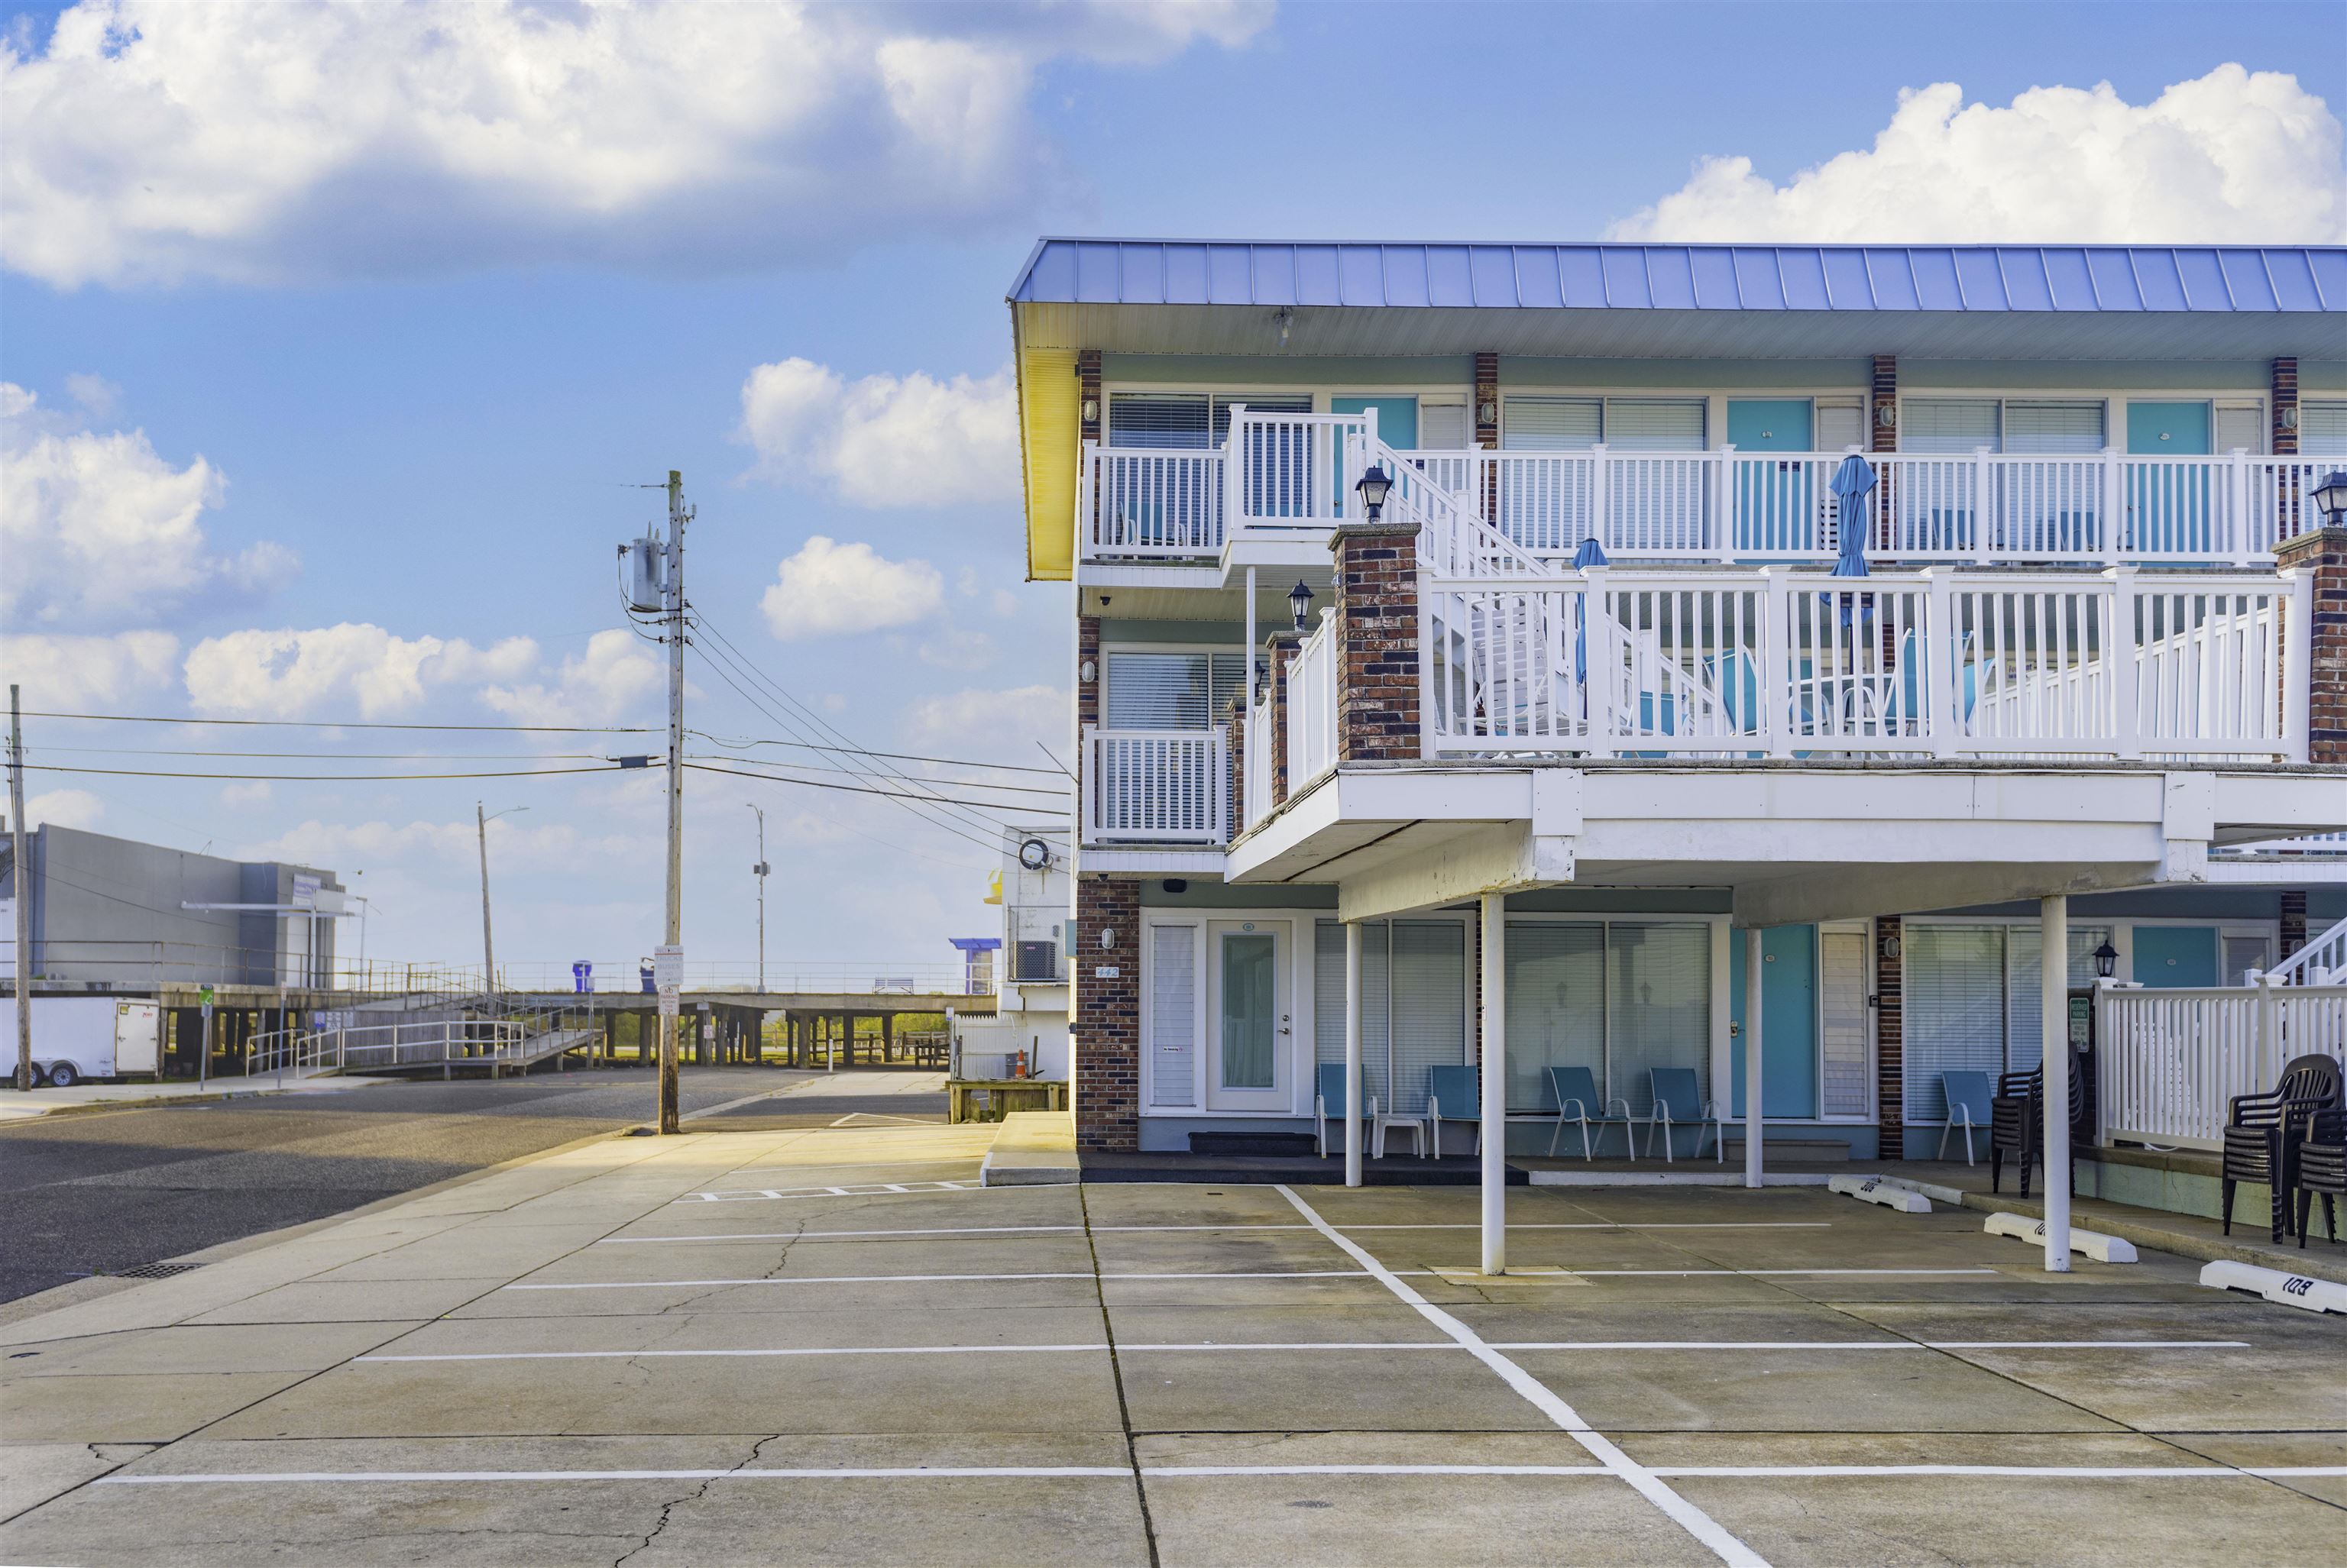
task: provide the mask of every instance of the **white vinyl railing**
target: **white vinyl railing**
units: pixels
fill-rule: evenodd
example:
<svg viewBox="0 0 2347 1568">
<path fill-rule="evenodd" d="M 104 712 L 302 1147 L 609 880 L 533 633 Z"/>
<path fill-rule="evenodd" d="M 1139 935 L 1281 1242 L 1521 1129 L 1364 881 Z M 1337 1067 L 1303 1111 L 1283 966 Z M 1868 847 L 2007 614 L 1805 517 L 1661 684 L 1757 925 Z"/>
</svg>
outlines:
<svg viewBox="0 0 2347 1568">
<path fill-rule="evenodd" d="M 1192 731 L 1110 730 L 1092 728 L 1085 730 L 1082 832 L 1085 844 L 1121 841 L 1221 844 L 1228 840 L 1229 772 L 1226 735 L 1221 730 Z"/>
<path fill-rule="evenodd" d="M 1324 610 L 1320 623 L 1289 659 L 1287 685 L 1286 794 L 1291 798 L 1301 792 L 1303 786 L 1335 765 L 1337 759 L 1337 683 L 1336 619 L 1332 612 Z"/>
<path fill-rule="evenodd" d="M 2283 1066 L 2295 1056 L 2315 1053 L 2347 1056 L 2347 986 L 2296 987 L 2253 985 L 2245 987 L 2158 990 L 2104 987 L 2098 993 L 2097 1061 L 2100 1078 L 2098 1102 L 2102 1138 L 2203 1149 L 2220 1149 L 2231 1096 L 2271 1090 Z"/>
<path fill-rule="evenodd" d="M 2313 939 L 2270 972 L 2276 983 L 2292 986 L 2313 986 L 2347 983 L 2347 920 L 2343 920 Z"/>
<path fill-rule="evenodd" d="M 1273 806 L 1272 793 L 1275 732 L 1272 704 L 1267 692 L 1261 701 L 1251 704 L 1246 710 L 1243 749 L 1244 773 L 1242 801 L 1245 824 L 1250 828 L 1269 815 Z"/>
<path fill-rule="evenodd" d="M 1870 562 L 1991 565 L 2111 565 L 2130 562 L 2249 566 L 2270 565 L 2276 544 L 2320 524 L 2311 492 L 2338 460 L 2245 453 L 2161 458 L 2107 450 L 2075 454 L 1999 453 L 1983 449 L 1963 453 L 1862 453 L 1877 478 L 1850 524 L 1861 528 Z M 1614 561 L 1831 562 L 1840 551 L 1844 522 L 1831 479 L 1855 448 L 1838 453 L 1624 451 L 1604 444 L 1572 451 L 1382 450 L 1395 475 L 1439 487 L 1497 533 L 1533 555 L 1565 559 L 1593 537 Z M 1376 414 L 1254 414 L 1236 406 L 1224 444 L 1210 450 L 1122 450 L 1086 443 L 1077 506 L 1088 558 L 1194 558 L 1216 555 L 1228 537 L 1330 528 L 1358 511 L 1348 443 L 1376 437 Z"/>
<path fill-rule="evenodd" d="M 1434 753 L 1553 752 L 1788 757 L 1836 752 L 1941 758 L 2083 757 L 2305 759 L 2306 707 L 2283 697 L 2307 687 L 2311 584 L 2266 576 L 2145 575 L 2127 566 L 2096 575 L 1972 574 L 1946 567 L 1854 578 L 1773 566 L 1757 571 L 1592 570 L 1531 576 L 1421 575 L 1430 673 L 1424 718 Z"/>
</svg>

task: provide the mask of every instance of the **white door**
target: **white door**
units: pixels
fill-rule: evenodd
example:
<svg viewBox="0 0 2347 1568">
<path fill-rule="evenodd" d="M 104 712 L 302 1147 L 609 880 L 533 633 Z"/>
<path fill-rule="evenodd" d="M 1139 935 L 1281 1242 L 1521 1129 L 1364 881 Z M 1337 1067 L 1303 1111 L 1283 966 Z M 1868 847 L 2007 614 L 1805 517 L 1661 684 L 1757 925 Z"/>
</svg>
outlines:
<svg viewBox="0 0 2347 1568">
<path fill-rule="evenodd" d="M 1206 1104 L 1208 1109 L 1226 1111 L 1288 1111 L 1293 1103 L 1295 1039 L 1290 982 L 1290 925 L 1286 921 L 1233 921 L 1209 922 L 1209 991 L 1207 1010 Z"/>
</svg>

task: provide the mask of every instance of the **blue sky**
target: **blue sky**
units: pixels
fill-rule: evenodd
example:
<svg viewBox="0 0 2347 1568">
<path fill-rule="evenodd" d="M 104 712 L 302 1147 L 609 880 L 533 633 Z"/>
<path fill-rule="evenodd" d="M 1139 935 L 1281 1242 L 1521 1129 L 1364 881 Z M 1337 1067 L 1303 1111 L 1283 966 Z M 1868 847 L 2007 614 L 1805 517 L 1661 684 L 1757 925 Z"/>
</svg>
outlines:
<svg viewBox="0 0 2347 1568">
<path fill-rule="evenodd" d="M 691 566 L 702 611 L 770 674 L 866 746 L 1033 765 L 1067 667 L 1067 589 L 1023 584 L 998 374 L 1009 356 L 1003 290 L 1038 232 L 1563 239 L 1633 230 L 1713 238 L 1774 229 L 1822 238 L 2337 239 L 2346 220 L 2335 107 L 2347 98 L 2347 5 L 1327 5 L 1191 8 L 922 6 L 811 12 L 795 41 L 779 7 L 635 14 L 638 67 L 532 78 L 543 35 L 469 16 L 438 63 L 391 9 L 80 7 L 9 7 L 0 371 L 12 393 L 5 663 L 101 711 L 475 723 L 530 715 L 656 720 L 660 695 L 616 639 L 611 547 L 653 514 L 652 483 L 679 467 L 700 510 Z M 653 942 L 660 909 L 659 802 L 641 777 L 224 787 L 220 782 L 35 774 L 53 818 L 187 847 L 296 852 L 367 876 L 374 956 L 474 960 L 472 801 L 532 807 L 497 840 L 502 957 L 630 963 Z M 752 798 L 768 807 L 773 962 L 904 967 L 950 961 L 944 937 L 994 929 L 978 897 L 986 854 L 875 800 L 700 776 L 688 815 L 687 946 L 695 961 L 748 961 Z M 34 746 L 220 748 L 312 732 L 72 728 L 42 721 Z M 2227 170 L 2221 199 L 2170 191 L 2137 122 L 2157 100 L 2165 129 Z M 2142 190 L 2041 188 L 2050 148 L 2075 143 L 2147 167 Z M 762 607 L 790 557 L 847 626 L 778 639 Z M 1917 120 L 1908 164 L 1869 154 L 1911 88 L 1960 85 L 1958 129 Z M 376 627 L 377 646 L 320 643 L 299 691 L 248 633 Z M 939 444 L 912 476 L 839 467 L 856 437 L 911 431 Z M 730 689 L 696 674 L 695 724 L 723 734 L 773 733 Z M 435 70 L 461 77 L 500 138 L 436 122 Z M 253 76 L 257 27 L 328 84 L 323 92 Z M 751 422 L 766 443 L 745 439 L 744 382 L 792 359 L 810 361 Z M 2229 145 L 2253 110 L 2301 128 L 2280 150 Z M 396 645 L 463 639 L 402 688 Z M 237 764 L 80 755 L 80 763 L 225 771 Z M 1698 159 L 1748 158 L 1747 178 L 1691 178 Z M 2106 83 L 2111 98 L 2030 99 L 2030 90 Z M 110 560 L 69 542 L 108 518 Z M 822 574 L 801 550 L 818 535 L 841 545 Z M 1855 151 L 1840 176 L 1801 185 L 1800 171 Z M 391 750 L 381 733 L 348 731 L 333 745 Z M 610 25 L 555 8 L 546 27 Z M 925 605 L 908 626 L 861 628 Z"/>
</svg>

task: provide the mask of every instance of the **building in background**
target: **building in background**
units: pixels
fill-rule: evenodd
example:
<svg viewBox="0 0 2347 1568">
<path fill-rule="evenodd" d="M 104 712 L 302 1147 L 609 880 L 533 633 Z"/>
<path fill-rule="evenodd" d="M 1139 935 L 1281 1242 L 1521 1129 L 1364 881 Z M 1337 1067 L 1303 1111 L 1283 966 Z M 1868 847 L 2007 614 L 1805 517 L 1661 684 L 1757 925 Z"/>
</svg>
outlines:
<svg viewBox="0 0 2347 1568">
<path fill-rule="evenodd" d="M 30 889 L 29 922 L 34 974 L 44 986 L 136 993 L 171 983 L 322 987 L 337 983 L 336 919 L 347 912 L 343 885 L 332 871 L 276 861 L 239 861 L 45 823 L 26 837 L 31 876 L 18 878 L 10 840 L 0 836 L 0 973 L 13 977 L 15 966 L 13 902 L 22 885 Z"/>
<path fill-rule="evenodd" d="M 1001 907 L 1003 963 L 996 988 L 997 1010 L 992 1017 L 957 1017 L 954 1043 L 961 1064 L 958 1076 L 977 1079 L 1024 1076 L 1064 1080 L 1070 1076 L 1070 954 L 1067 943 L 1072 893 L 1068 829 L 1007 829 L 1001 868 L 992 875 L 987 901 Z"/>
</svg>

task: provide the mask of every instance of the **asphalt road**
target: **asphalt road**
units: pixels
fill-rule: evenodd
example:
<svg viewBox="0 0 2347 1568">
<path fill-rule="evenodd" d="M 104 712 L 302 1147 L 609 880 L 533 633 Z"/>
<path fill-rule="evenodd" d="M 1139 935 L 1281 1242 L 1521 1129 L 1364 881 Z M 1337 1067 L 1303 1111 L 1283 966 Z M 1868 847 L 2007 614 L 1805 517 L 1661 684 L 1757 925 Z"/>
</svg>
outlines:
<svg viewBox="0 0 2347 1568">
<path fill-rule="evenodd" d="M 0 1302 L 97 1274 L 112 1273 L 338 1213 L 594 1134 L 644 1122 L 655 1110 L 650 1073 L 623 1069 L 489 1081 L 383 1084 L 326 1094 L 67 1115 L 0 1125 Z M 815 1075 L 766 1068 L 686 1068 L 680 1090 L 685 1114 L 788 1085 Z"/>
</svg>

